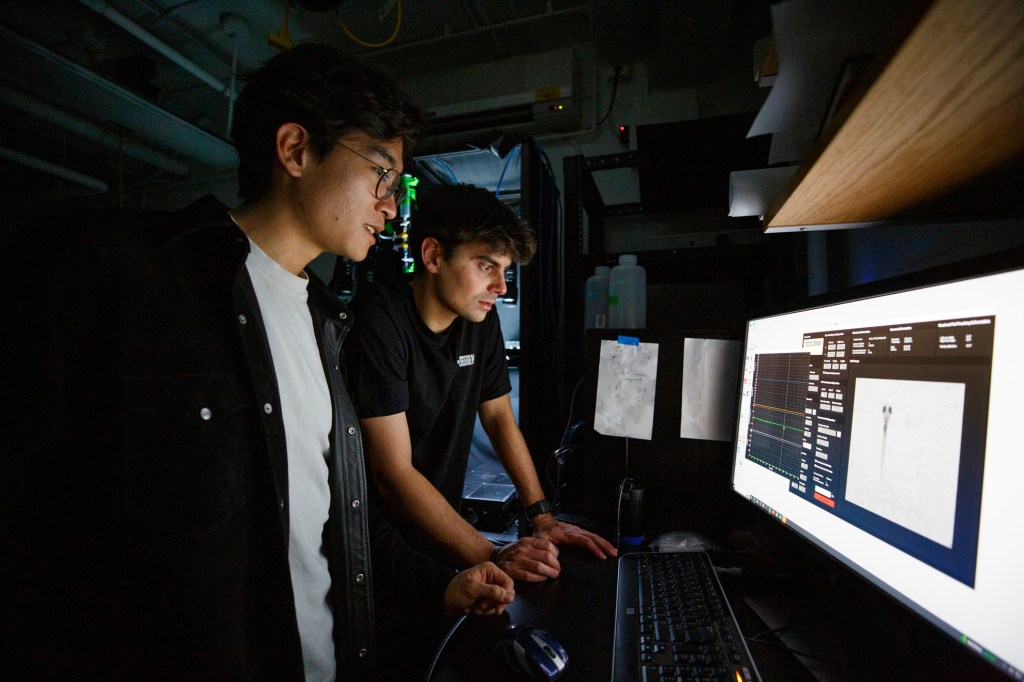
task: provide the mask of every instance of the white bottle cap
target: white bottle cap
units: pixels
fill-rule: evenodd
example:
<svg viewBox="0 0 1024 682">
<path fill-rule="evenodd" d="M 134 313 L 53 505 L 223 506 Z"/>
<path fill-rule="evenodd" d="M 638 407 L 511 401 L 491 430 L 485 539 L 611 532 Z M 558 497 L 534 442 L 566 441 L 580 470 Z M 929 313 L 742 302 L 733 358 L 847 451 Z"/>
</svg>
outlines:
<svg viewBox="0 0 1024 682">
<path fill-rule="evenodd" d="M 608 276 L 610 272 L 610 267 L 605 265 L 600 265 L 595 267 L 594 274 L 598 276 Z"/>
<path fill-rule="evenodd" d="M 619 256 L 619 264 L 636 264 L 637 260 L 637 256 L 633 254 L 623 254 Z"/>
</svg>

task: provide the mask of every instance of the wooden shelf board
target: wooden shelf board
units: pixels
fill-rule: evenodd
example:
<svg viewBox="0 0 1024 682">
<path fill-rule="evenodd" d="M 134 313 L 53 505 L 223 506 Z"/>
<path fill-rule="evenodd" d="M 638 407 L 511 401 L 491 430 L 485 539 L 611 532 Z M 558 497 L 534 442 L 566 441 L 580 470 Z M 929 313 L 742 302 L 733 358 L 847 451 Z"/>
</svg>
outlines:
<svg viewBox="0 0 1024 682">
<path fill-rule="evenodd" d="M 1024 3 L 1017 0 L 993 0 L 989 2 L 939 0 L 933 4 L 835 134 L 820 146 L 820 153 L 801 167 L 789 192 L 766 217 L 766 231 L 788 231 L 807 225 L 869 224 L 890 219 L 1024 156 Z"/>
</svg>

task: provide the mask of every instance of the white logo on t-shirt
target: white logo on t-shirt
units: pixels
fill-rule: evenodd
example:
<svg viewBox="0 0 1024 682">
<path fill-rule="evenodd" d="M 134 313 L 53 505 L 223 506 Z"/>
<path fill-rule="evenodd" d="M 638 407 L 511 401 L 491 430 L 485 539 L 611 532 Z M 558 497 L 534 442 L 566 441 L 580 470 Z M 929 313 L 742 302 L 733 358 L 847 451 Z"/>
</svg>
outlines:
<svg viewBox="0 0 1024 682">
<path fill-rule="evenodd" d="M 474 364 L 474 354 L 469 354 L 465 355 L 459 356 L 458 361 L 458 367 L 464 367 L 469 366 Z"/>
</svg>

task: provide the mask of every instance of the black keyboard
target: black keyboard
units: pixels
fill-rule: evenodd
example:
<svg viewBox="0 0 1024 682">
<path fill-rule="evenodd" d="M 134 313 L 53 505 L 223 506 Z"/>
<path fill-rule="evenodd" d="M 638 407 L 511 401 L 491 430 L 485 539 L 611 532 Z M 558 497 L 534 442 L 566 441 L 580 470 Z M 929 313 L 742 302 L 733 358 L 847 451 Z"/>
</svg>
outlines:
<svg viewBox="0 0 1024 682">
<path fill-rule="evenodd" d="M 674 552 L 670 553 L 634 553 L 621 556 L 618 565 L 613 665 L 613 682 L 643 682 L 691 680 L 733 682 L 754 682 L 760 679 L 709 557 L 705 552 Z"/>
</svg>

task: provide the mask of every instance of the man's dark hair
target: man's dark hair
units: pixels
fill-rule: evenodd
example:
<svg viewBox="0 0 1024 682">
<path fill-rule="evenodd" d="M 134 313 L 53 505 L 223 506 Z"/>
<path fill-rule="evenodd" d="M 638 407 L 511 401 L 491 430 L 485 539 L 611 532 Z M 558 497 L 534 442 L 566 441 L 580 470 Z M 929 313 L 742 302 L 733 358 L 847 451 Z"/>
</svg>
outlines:
<svg viewBox="0 0 1024 682">
<path fill-rule="evenodd" d="M 246 200 L 260 199 L 267 191 L 275 158 L 275 134 L 281 125 L 291 122 L 303 126 L 309 133 L 311 147 L 322 160 L 330 152 L 339 139 L 352 132 L 361 131 L 376 139 L 389 141 L 401 138 L 408 148 L 425 121 L 422 112 L 409 101 L 389 75 L 361 61 L 352 53 L 322 44 L 306 43 L 275 56 L 245 78 L 247 83 L 236 101 L 231 133 L 239 154 L 239 196 Z"/>
<path fill-rule="evenodd" d="M 472 242 L 483 242 L 492 246 L 498 255 L 510 255 L 514 263 L 525 264 L 534 256 L 536 241 L 532 229 L 523 221 L 519 220 L 511 209 L 488 190 L 468 184 L 442 185 L 425 196 L 413 212 L 410 245 L 418 273 L 422 267 L 422 242 L 431 236 L 439 242 L 444 258 L 451 258 L 461 245 Z"/>
</svg>

